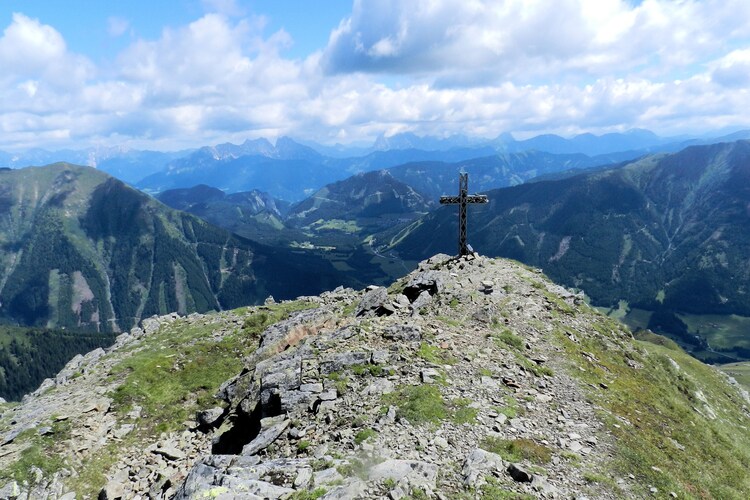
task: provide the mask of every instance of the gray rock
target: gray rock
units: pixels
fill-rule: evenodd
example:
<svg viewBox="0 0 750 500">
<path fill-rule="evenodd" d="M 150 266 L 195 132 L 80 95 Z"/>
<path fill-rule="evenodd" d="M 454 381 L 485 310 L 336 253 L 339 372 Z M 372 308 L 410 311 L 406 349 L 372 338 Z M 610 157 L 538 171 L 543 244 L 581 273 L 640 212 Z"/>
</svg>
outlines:
<svg viewBox="0 0 750 500">
<path fill-rule="evenodd" d="M 376 378 L 360 393 L 365 396 L 370 395 L 379 395 L 392 393 L 395 389 L 395 385 L 392 381 L 385 378 Z"/>
<path fill-rule="evenodd" d="M 266 448 L 271 444 L 282 434 L 289 424 L 291 420 L 284 420 L 264 428 L 262 420 L 261 423 L 261 431 L 255 439 L 243 447 L 242 454 L 245 455 L 253 455 Z"/>
<path fill-rule="evenodd" d="M 125 486 L 120 481 L 110 480 L 106 485 L 100 492 L 98 496 L 98 500 L 117 500 L 125 498 L 126 492 Z"/>
<path fill-rule="evenodd" d="M 323 384 L 321 383 L 310 383 L 306 384 L 301 384 L 300 388 L 300 391 L 315 393 L 319 393 L 323 391 L 324 389 Z"/>
<path fill-rule="evenodd" d="M 439 371 L 433 368 L 426 368 L 420 371 L 420 375 L 422 382 L 429 384 L 434 383 L 438 379 L 439 379 L 441 375 Z"/>
<path fill-rule="evenodd" d="M 423 290 L 419 295 L 411 304 L 411 308 L 413 312 L 417 312 L 432 301 L 432 295 L 427 290 Z"/>
<path fill-rule="evenodd" d="M 493 470 L 501 470 L 504 466 L 504 462 L 500 456 L 482 449 L 476 448 L 467 456 L 462 469 L 462 474 L 464 478 L 464 484 L 470 487 L 479 487 L 483 482 L 483 477 Z"/>
<path fill-rule="evenodd" d="M 398 482 L 405 478 L 411 485 L 425 485 L 434 488 L 439 466 L 430 463 L 412 460 L 405 460 L 391 459 L 376 465 L 370 470 L 368 479 L 371 481 L 380 481 L 390 479 Z"/>
<path fill-rule="evenodd" d="M 383 350 L 377 350 L 372 353 L 371 358 L 371 364 L 382 365 L 387 364 L 390 359 L 390 355 L 387 351 Z"/>
<path fill-rule="evenodd" d="M 21 490 L 19 486 L 16 481 L 10 481 L 3 486 L 0 490 L 0 498 L 14 500 L 21 494 Z"/>
<path fill-rule="evenodd" d="M 371 356 L 369 352 L 345 352 L 326 356 L 320 363 L 319 368 L 321 375 L 328 375 L 334 372 L 339 372 L 348 367 L 357 365 L 368 364 Z"/>
<path fill-rule="evenodd" d="M 232 476 L 225 476 L 222 480 L 221 486 L 228 489 L 228 493 L 233 493 L 233 496 L 228 498 L 248 498 L 268 499 L 273 500 L 288 496 L 289 494 L 294 493 L 293 489 L 275 485 L 265 481 L 249 479 L 242 479 Z"/>
<path fill-rule="evenodd" d="M 443 283 L 444 273 L 432 270 L 428 270 L 420 273 L 411 278 L 404 290 L 404 295 L 413 303 L 422 292 L 426 291 L 431 295 L 435 295 L 442 292 L 444 287 Z"/>
<path fill-rule="evenodd" d="M 383 334 L 384 338 L 401 341 L 416 341 L 421 340 L 422 336 L 420 327 L 416 325 L 396 325 L 387 328 Z"/>
<path fill-rule="evenodd" d="M 355 316 L 375 315 L 378 316 L 393 314 L 393 309 L 389 302 L 390 302 L 386 288 L 382 287 L 377 287 L 367 292 L 362 299 L 356 311 Z"/>
<path fill-rule="evenodd" d="M 220 407 L 216 407 L 204 410 L 201 410 L 196 413 L 196 421 L 200 427 L 215 427 L 218 423 L 224 413 L 224 409 Z"/>
<path fill-rule="evenodd" d="M 185 458 L 185 453 L 181 450 L 173 446 L 163 446 L 152 450 L 153 453 L 164 457 L 169 460 L 180 460 Z"/>
<path fill-rule="evenodd" d="M 298 469 L 296 477 L 293 484 L 295 489 L 303 489 L 307 487 L 310 482 L 312 478 L 313 474 L 312 468 L 308 467 L 305 467 Z"/>
<path fill-rule="evenodd" d="M 362 481 L 356 478 L 350 478 L 344 484 L 334 488 L 323 496 L 321 500 L 349 500 L 355 498 L 362 498 L 366 491 L 366 484 Z"/>
<path fill-rule="evenodd" d="M 313 482 L 315 486 L 319 486 L 327 484 L 339 482 L 343 480 L 343 477 L 334 466 L 320 471 L 313 473 Z"/>
<path fill-rule="evenodd" d="M 548 480 L 538 475 L 533 475 L 531 483 L 531 487 L 536 491 L 540 493 L 547 498 L 556 498 L 560 493 L 558 489 L 547 481 Z"/>
</svg>

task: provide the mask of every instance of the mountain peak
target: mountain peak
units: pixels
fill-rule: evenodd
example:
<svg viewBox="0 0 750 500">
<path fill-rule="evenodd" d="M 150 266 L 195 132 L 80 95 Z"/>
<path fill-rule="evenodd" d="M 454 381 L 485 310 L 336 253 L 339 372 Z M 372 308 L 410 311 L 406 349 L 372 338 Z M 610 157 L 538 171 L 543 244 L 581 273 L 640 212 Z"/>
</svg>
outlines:
<svg viewBox="0 0 750 500">
<path fill-rule="evenodd" d="M 6 444 L 0 462 L 4 469 L 35 461 L 27 450 L 36 445 L 70 458 L 55 469 L 23 469 L 3 487 L 32 497 L 77 492 L 80 496 L 195 498 L 221 493 L 276 498 L 320 496 L 343 498 L 492 495 L 616 498 L 653 495 L 746 497 L 748 485 L 732 479 L 750 458 L 748 398 L 717 373 L 652 335 L 643 337 L 661 344 L 635 341 L 623 326 L 587 307 L 580 296 L 550 282 L 539 272 L 513 262 L 470 255 L 459 259 L 436 255 L 387 289 L 375 286 L 359 291 L 341 288 L 318 296 L 207 315 L 154 317 L 119 337 L 113 347 L 78 357 L 13 410 L 13 427 L 5 420 L 0 429 Z"/>
</svg>

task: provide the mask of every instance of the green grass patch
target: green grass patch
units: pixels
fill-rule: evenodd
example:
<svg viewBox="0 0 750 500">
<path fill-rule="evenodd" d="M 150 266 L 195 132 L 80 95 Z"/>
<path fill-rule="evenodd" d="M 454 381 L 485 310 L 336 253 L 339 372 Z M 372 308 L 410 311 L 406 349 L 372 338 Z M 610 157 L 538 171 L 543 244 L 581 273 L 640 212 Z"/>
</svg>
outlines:
<svg viewBox="0 0 750 500">
<path fill-rule="evenodd" d="M 144 342 L 140 349 L 113 369 L 112 376 L 125 378 L 112 395 L 115 408 L 121 417 L 135 404 L 143 407 L 143 418 L 139 421 L 138 432 L 146 436 L 181 429 L 184 421 L 192 419 L 197 409 L 208 406 L 213 403 L 215 393 L 222 383 L 242 369 L 243 359 L 257 348 L 259 334 L 265 327 L 286 317 L 293 311 L 310 307 L 307 303 L 294 303 L 272 305 L 267 311 L 253 312 L 245 320 L 241 328 L 216 341 L 210 337 L 215 325 L 210 322 L 199 322 L 191 324 L 184 320 L 179 320 L 163 328 Z"/>
<path fill-rule="evenodd" d="M 517 350 L 521 350 L 524 346 L 524 342 L 522 338 L 515 334 L 510 330 L 506 328 L 502 328 L 502 330 L 496 333 L 491 334 L 493 339 L 498 345 L 510 347 Z"/>
<path fill-rule="evenodd" d="M 478 412 L 477 408 L 470 407 L 471 401 L 467 399 L 461 398 L 450 402 L 453 410 L 452 420 L 457 424 L 472 423 L 476 423 Z"/>
<path fill-rule="evenodd" d="M 385 403 L 396 407 L 398 416 L 406 419 L 413 424 L 431 423 L 436 424 L 449 417 L 449 408 L 443 399 L 439 389 L 433 385 L 424 384 L 416 386 L 403 386 L 396 391 L 383 397 Z"/>
<path fill-rule="evenodd" d="M 289 500 L 316 500 L 324 496 L 327 492 L 326 488 L 319 487 L 313 490 L 307 490 L 297 491 L 292 494 L 289 498 Z"/>
<path fill-rule="evenodd" d="M 480 444 L 481 448 L 501 456 L 504 460 L 512 462 L 519 462 L 525 459 L 533 463 L 541 464 L 548 463 L 551 459 L 551 450 L 545 446 L 537 443 L 529 439 L 519 439 L 507 440 L 491 437 L 486 437 Z"/>
<path fill-rule="evenodd" d="M 533 500 L 536 498 L 532 495 L 520 493 L 505 489 L 499 482 L 497 479 L 491 476 L 487 476 L 485 479 L 485 483 L 480 489 L 480 497 L 484 500 Z"/>
<path fill-rule="evenodd" d="M 448 351 L 437 346 L 435 346 L 422 342 L 418 350 L 417 354 L 419 357 L 431 363 L 441 365 L 454 365 L 457 361 Z"/>
<path fill-rule="evenodd" d="M 746 472 L 750 464 L 750 420 L 742 411 L 742 399 L 714 368 L 702 364 L 668 342 L 634 341 L 622 325 L 601 315 L 592 314 L 585 317 L 595 328 L 587 336 L 558 325 L 556 341 L 564 349 L 570 368 L 569 373 L 588 385 L 591 401 L 602 409 L 601 416 L 617 440 L 616 454 L 610 470 L 602 471 L 612 476 L 634 474 L 639 485 L 651 485 L 662 491 L 675 491 L 681 498 L 750 498 L 750 477 Z M 707 399 L 710 410 L 705 405 L 701 398 Z M 649 494 L 644 490 L 636 494 Z M 608 389 L 600 388 L 603 382 Z"/>
<path fill-rule="evenodd" d="M 738 363 L 732 363 L 719 366 L 720 369 L 737 380 L 738 383 L 742 385 L 745 389 L 750 391 L 750 362 L 742 362 Z"/>
<path fill-rule="evenodd" d="M 634 338 L 641 341 L 647 342 L 664 347 L 671 350 L 676 351 L 681 351 L 681 349 L 676 342 L 664 336 L 660 335 L 654 333 L 649 330 L 639 330 L 634 333 Z"/>
<path fill-rule="evenodd" d="M 378 432 L 370 428 L 366 428 L 368 429 L 363 429 L 358 432 L 357 433 L 354 438 L 354 442 L 358 445 L 369 439 L 377 436 Z"/>
</svg>

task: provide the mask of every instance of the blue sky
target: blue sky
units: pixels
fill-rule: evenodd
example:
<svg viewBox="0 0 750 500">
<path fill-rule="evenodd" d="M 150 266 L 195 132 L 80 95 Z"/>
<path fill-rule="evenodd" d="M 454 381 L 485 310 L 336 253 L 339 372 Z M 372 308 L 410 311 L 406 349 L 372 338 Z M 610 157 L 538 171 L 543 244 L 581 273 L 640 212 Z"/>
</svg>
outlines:
<svg viewBox="0 0 750 500">
<path fill-rule="evenodd" d="M 45 1 L 3 0 L 0 9 L 0 149 L 112 146 L 170 149 L 285 135 L 325 143 L 371 143 L 377 136 L 406 132 L 443 136 L 459 133 L 491 138 L 508 131 L 519 137 L 551 132 L 568 135 L 648 128 L 662 135 L 696 134 L 750 127 L 745 111 L 750 105 L 750 3 L 745 0 L 560 0 L 555 2 L 519 0 L 329 0 L 318 2 L 297 0 Z"/>
</svg>

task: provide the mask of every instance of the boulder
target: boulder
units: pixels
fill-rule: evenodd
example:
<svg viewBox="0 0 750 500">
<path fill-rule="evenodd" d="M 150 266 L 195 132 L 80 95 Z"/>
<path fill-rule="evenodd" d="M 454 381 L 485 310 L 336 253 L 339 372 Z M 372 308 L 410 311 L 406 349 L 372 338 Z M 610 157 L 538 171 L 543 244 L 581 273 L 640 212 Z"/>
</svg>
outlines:
<svg viewBox="0 0 750 500">
<path fill-rule="evenodd" d="M 371 481 L 381 481 L 389 479 L 398 482 L 405 478 L 411 484 L 416 486 L 425 485 L 434 488 L 438 470 L 438 465 L 425 462 L 413 460 L 409 460 L 389 459 L 375 466 L 370 470 L 368 479 Z"/>
<path fill-rule="evenodd" d="M 354 315 L 359 316 L 371 315 L 380 316 L 393 314 L 394 309 L 390 303 L 386 287 L 376 287 L 365 294 L 360 303 Z"/>
</svg>

